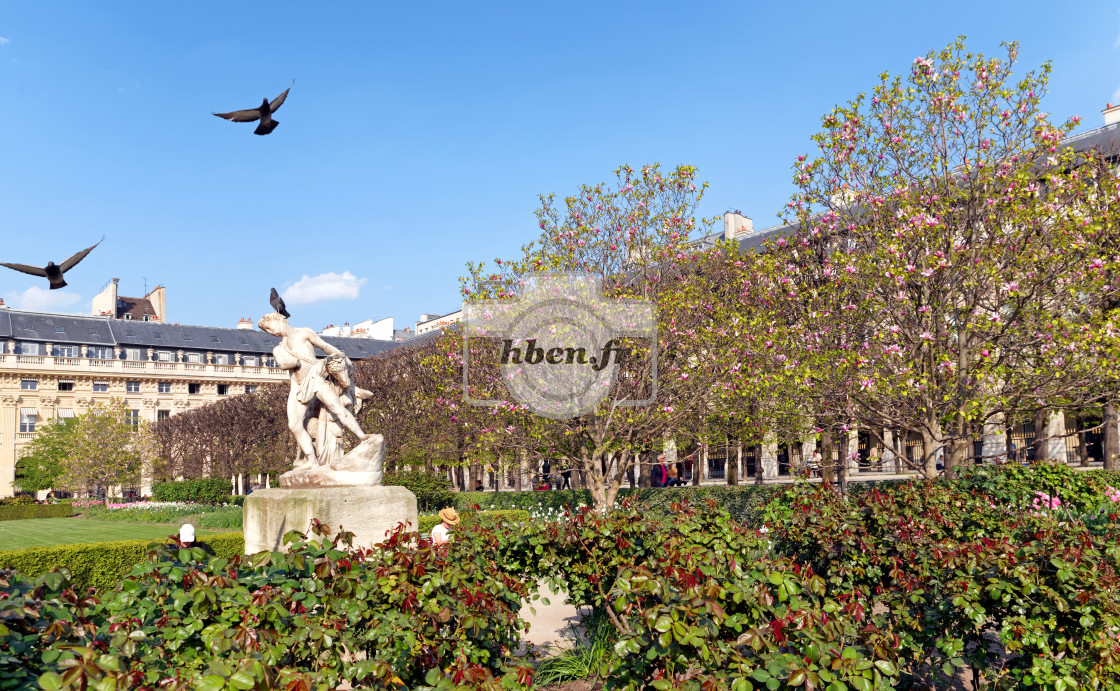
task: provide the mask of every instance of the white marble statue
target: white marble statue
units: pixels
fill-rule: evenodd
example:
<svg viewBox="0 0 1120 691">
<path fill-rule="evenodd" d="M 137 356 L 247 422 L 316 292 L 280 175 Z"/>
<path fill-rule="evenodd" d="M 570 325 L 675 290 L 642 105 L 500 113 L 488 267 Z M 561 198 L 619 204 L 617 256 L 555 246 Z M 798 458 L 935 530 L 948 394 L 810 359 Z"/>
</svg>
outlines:
<svg viewBox="0 0 1120 691">
<path fill-rule="evenodd" d="M 360 409 L 361 401 L 373 394 L 353 384 L 353 363 L 339 350 L 325 341 L 310 328 L 291 326 L 283 315 L 273 312 L 259 319 L 258 328 L 281 339 L 272 352 L 279 367 L 289 372 L 290 387 L 287 405 L 288 426 L 299 448 L 293 471 L 280 477 L 280 486 L 380 485 L 383 442 L 381 435 L 367 435 L 361 428 L 355 416 Z M 349 430 L 362 442 L 349 453 L 344 453 L 342 428 Z M 328 354 L 322 359 L 315 358 L 316 347 Z"/>
</svg>

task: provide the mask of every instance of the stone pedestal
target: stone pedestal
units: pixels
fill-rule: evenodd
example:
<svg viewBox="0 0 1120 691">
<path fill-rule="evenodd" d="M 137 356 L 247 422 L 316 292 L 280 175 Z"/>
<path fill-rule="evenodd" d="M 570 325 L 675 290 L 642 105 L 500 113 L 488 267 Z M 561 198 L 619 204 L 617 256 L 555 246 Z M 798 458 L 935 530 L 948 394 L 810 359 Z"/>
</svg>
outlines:
<svg viewBox="0 0 1120 691">
<path fill-rule="evenodd" d="M 353 486 L 300 489 L 268 489 L 255 491 L 246 498 L 244 505 L 244 530 L 246 555 L 262 551 L 288 551 L 282 536 L 293 529 L 307 534 L 313 517 L 330 526 L 332 537 L 341 528 L 354 533 L 354 546 L 371 547 L 385 540 L 387 533 L 404 521 L 412 531 L 418 529 L 418 512 L 416 497 L 407 488 L 396 486 Z"/>
</svg>

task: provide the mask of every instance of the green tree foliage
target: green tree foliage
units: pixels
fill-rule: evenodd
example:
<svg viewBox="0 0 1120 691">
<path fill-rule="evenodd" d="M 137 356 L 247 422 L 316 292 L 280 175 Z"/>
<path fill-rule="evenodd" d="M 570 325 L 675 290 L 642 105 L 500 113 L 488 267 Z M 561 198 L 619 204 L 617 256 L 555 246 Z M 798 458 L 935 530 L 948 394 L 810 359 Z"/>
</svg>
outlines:
<svg viewBox="0 0 1120 691">
<path fill-rule="evenodd" d="M 156 459 L 156 442 L 149 423 L 143 420 L 132 422 L 128 419 L 128 411 L 120 399 L 113 399 L 107 403 L 94 403 L 89 409 L 74 420 L 69 455 L 63 463 L 62 485 L 75 489 L 107 489 L 112 486 L 138 484 L 142 470 Z"/>
<path fill-rule="evenodd" d="M 16 464 L 15 486 L 24 491 L 35 492 L 46 490 L 59 485 L 59 480 L 63 475 L 67 460 L 71 454 L 76 426 L 75 418 L 56 418 L 37 426 L 35 435 L 23 450 Z"/>
</svg>

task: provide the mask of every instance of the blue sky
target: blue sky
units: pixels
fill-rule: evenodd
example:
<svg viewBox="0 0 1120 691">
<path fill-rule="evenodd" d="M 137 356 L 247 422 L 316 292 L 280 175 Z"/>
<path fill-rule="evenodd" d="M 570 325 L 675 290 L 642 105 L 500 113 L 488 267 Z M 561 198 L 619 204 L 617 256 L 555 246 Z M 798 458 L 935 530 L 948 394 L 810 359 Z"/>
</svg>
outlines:
<svg viewBox="0 0 1120 691">
<path fill-rule="evenodd" d="M 579 184 L 603 181 L 621 164 L 694 164 L 710 185 L 701 214 L 710 217 L 736 207 L 754 218 L 756 228 L 770 226 L 791 192 L 790 167 L 830 108 L 872 88 L 881 70 L 904 74 L 913 59 L 965 33 L 970 50 L 995 54 L 1001 40 L 1019 40 L 1023 69 L 1051 60 L 1054 68 L 1045 108 L 1058 116 L 1082 115 L 1084 129 L 1100 126 L 1105 102 L 1120 102 L 1120 3 L 722 3 L 684 2 L 444 3 L 50 3 L 0 1 L 0 262 L 56 263 L 105 235 L 105 242 L 67 276 L 69 288 L 45 293 L 45 281 L 0 269 L 0 294 L 9 306 L 88 313 L 90 299 L 111 277 L 120 277 L 122 295 L 139 295 L 159 282 L 167 286 L 168 318 L 174 322 L 233 327 L 239 318 L 263 315 L 271 286 L 315 301 L 288 300 L 295 324 L 317 327 L 388 316 L 409 327 L 421 312 L 443 313 L 459 308 L 458 282 L 466 261 L 515 256 L 537 233 L 533 212 L 539 193 L 571 194 Z M 224 122 L 209 113 L 251 107 L 278 94 L 296 79 L 273 135 L 253 136 L 253 125 Z"/>
</svg>

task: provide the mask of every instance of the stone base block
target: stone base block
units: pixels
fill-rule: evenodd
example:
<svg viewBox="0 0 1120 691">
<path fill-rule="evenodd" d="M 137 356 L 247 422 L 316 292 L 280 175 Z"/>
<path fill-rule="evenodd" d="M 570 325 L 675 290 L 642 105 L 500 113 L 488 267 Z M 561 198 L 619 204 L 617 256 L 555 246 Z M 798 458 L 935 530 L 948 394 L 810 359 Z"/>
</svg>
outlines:
<svg viewBox="0 0 1120 691">
<path fill-rule="evenodd" d="M 257 490 L 247 497 L 244 504 L 244 530 L 246 555 L 262 551 L 288 551 L 282 536 L 293 529 L 307 534 L 313 517 L 330 526 L 332 536 L 341 528 L 354 533 L 354 546 L 371 547 L 385 540 L 387 533 L 404 521 L 412 531 L 418 528 L 417 499 L 408 489 L 397 486 L 356 486 L 352 487 L 323 487 L 311 489 L 271 489 Z"/>
</svg>

